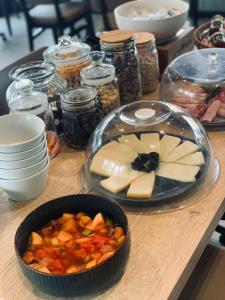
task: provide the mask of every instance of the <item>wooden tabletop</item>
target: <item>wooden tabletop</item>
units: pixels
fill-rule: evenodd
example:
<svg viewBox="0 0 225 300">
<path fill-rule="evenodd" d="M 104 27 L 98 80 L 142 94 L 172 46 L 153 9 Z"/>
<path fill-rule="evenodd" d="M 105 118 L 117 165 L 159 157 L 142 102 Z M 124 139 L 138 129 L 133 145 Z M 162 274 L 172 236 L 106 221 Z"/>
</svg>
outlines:
<svg viewBox="0 0 225 300">
<path fill-rule="evenodd" d="M 125 273 L 121 280 L 111 289 L 95 299 L 130 300 L 164 300 L 177 298 L 198 260 L 225 209 L 225 169 L 221 168 L 220 177 L 213 189 L 208 195 L 196 203 L 181 210 L 160 214 L 148 214 L 144 210 L 136 212 L 127 211 L 131 233 L 131 252 Z M 31 285 L 20 272 L 14 250 L 14 236 L 17 228 L 27 214 L 44 202 L 60 196 L 85 192 L 80 181 L 80 170 L 84 161 L 84 152 L 70 149 L 63 146 L 60 154 L 51 161 L 49 177 L 47 187 L 40 197 L 30 202 L 18 203 L 10 201 L 0 202 L 0 290 L 0 299 L 8 300 L 55 299 L 42 293 L 35 289 Z M 221 166 L 225 166 L 225 132 L 213 132 L 209 134 L 213 150 L 220 162 Z"/>
</svg>

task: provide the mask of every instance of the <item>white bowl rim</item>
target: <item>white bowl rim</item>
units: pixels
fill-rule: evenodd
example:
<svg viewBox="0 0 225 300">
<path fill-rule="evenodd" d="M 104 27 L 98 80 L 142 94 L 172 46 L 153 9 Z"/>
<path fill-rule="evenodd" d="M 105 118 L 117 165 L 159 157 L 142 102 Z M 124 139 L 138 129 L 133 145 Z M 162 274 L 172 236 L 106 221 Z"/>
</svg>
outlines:
<svg viewBox="0 0 225 300">
<path fill-rule="evenodd" d="M 43 152 L 47 150 L 48 150 L 47 143 L 47 141 L 45 141 L 45 145 L 44 146 L 39 153 L 36 154 L 32 156 L 25 159 L 9 161 L 4 161 L 0 159 L 0 165 L 1 163 L 3 164 L 14 163 L 23 162 L 21 163 L 27 162 L 27 161 L 35 158 L 41 154 Z M 5 168 L 1 168 L 0 166 L 0 170 L 3 169 Z M 21 168 L 17 168 L 15 169 L 19 169 Z"/>
<path fill-rule="evenodd" d="M 19 116 L 27 117 L 27 116 L 32 118 L 36 120 L 41 124 L 42 128 L 41 132 L 32 138 L 23 142 L 19 143 L 5 144 L 0 144 L 0 148 L 4 148 L 3 149 L 7 147 L 14 148 L 18 146 L 21 146 L 26 145 L 26 144 L 36 140 L 37 139 L 45 132 L 45 125 L 44 121 L 40 118 L 32 114 L 26 113 L 9 113 L 11 114 L 4 115 L 0 117 L 2 119 L 6 119 L 16 115 L 21 115 Z M 30 150 L 29 148 L 28 150 Z"/>
<path fill-rule="evenodd" d="M 44 144 L 46 140 L 46 133 L 44 130 L 43 135 L 43 137 L 40 143 L 38 144 L 34 147 L 24 151 L 15 152 L 11 153 L 1 152 L 0 150 L 0 156 L 8 156 L 8 157 L 20 154 L 26 154 L 33 151 L 37 148 L 41 146 L 43 144 L 44 146 Z M 43 149 L 45 147 L 41 148 Z"/>
<path fill-rule="evenodd" d="M 43 159 L 40 161 L 30 166 L 26 167 L 13 169 L 7 170 L 8 173 L 8 171 L 10 172 L 16 171 L 20 172 L 19 171 L 23 172 L 23 171 L 28 169 L 32 167 L 32 168 L 36 166 L 48 158 L 48 151 L 46 151 L 46 153 Z M 6 169 L 0 168 L 0 171 L 6 171 Z M 1 177 L 0 179 L 2 179 Z"/>
<path fill-rule="evenodd" d="M 172 19 L 187 13 L 190 7 L 189 3 L 186 2 L 182 0 L 178 0 L 181 2 L 186 6 L 186 9 L 180 13 L 176 15 L 172 16 L 169 16 L 164 18 L 151 20 L 147 20 L 135 19 L 135 22 L 141 23 L 142 22 L 152 22 L 156 23 L 159 22 L 163 22 L 165 20 Z M 118 13 L 118 10 L 123 6 L 128 6 L 133 2 L 139 3 L 146 2 L 146 0 L 134 0 L 136 1 L 131 1 L 124 3 L 120 5 L 114 9 L 114 14 L 121 18 L 121 19 L 133 21 L 131 20 L 133 19 L 126 16 L 124 16 Z"/>
<path fill-rule="evenodd" d="M 11 183 L 16 182 L 14 183 L 25 181 L 32 178 L 37 176 L 39 175 L 49 167 L 50 162 L 50 158 L 48 156 L 48 159 L 46 165 L 37 173 L 31 176 L 20 179 L 1 179 L 0 177 L 0 182 L 9 182 Z M 2 190 L 4 190 L 4 187 L 1 187 Z"/>
</svg>

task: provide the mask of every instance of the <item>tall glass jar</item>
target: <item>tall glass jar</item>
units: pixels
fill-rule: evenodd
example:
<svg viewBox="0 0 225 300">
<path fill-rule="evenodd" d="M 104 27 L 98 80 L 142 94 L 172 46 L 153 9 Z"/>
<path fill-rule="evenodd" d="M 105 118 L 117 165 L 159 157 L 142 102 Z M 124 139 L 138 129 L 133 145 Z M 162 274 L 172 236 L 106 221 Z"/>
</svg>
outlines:
<svg viewBox="0 0 225 300">
<path fill-rule="evenodd" d="M 150 33 L 144 32 L 136 32 L 138 33 L 134 33 L 134 36 L 137 49 L 139 57 L 140 68 L 141 76 L 141 80 L 142 94 L 147 94 L 156 91 L 158 87 L 159 83 L 159 70 L 158 55 L 156 47 L 154 35 Z"/>
<path fill-rule="evenodd" d="M 11 101 L 9 105 L 10 113 L 14 112 L 21 113 L 26 112 L 35 115 L 39 117 L 44 121 L 46 130 L 46 135 L 48 144 L 48 148 L 50 157 L 54 157 L 58 153 L 59 149 L 59 143 L 55 128 L 54 119 L 50 104 L 48 102 L 46 94 L 38 91 L 33 91 L 33 82 L 28 79 L 23 79 L 15 82 L 15 87 L 18 93 L 18 95 Z"/>
<path fill-rule="evenodd" d="M 65 91 L 67 87 L 67 83 L 64 79 L 57 76 L 56 72 L 56 68 L 54 64 L 40 61 L 38 61 L 25 64 L 21 65 L 15 68 L 10 71 L 9 76 L 12 80 L 14 80 L 7 90 L 6 94 L 6 98 L 9 106 L 18 94 L 18 91 L 15 86 L 17 81 L 23 79 L 29 79 L 33 81 L 33 87 L 34 91 L 44 92 L 47 96 L 52 109 L 55 121 L 56 128 L 58 133 L 62 133 L 62 127 L 61 120 L 62 116 L 60 100 L 62 95 Z"/>
<path fill-rule="evenodd" d="M 120 97 L 121 104 L 125 104 L 140 100 L 141 94 L 141 82 L 139 65 L 138 58 L 133 36 L 131 32 L 124 30 L 114 30 L 107 32 L 103 33 L 100 38 L 101 42 L 101 48 L 104 55 L 103 58 L 103 62 L 114 65 L 115 66 L 116 74 L 118 81 Z"/>
<path fill-rule="evenodd" d="M 115 68 L 114 66 L 102 63 L 102 53 L 98 51 L 90 52 L 90 58 L 92 62 L 91 65 L 81 70 L 81 78 L 84 85 L 88 86 L 93 87 L 97 90 L 98 94 L 99 100 L 103 114 L 105 115 L 120 105 L 119 92 L 117 81 L 117 79 L 115 76 Z"/>
<path fill-rule="evenodd" d="M 63 121 L 64 135 L 65 142 L 70 146 L 76 148 L 85 148 L 91 135 L 101 120 L 102 116 L 101 107 L 99 103 L 97 91 L 90 87 L 80 87 L 69 90 L 63 95 L 62 102 Z"/>
<path fill-rule="evenodd" d="M 88 56 L 90 52 L 91 48 L 88 44 L 79 42 L 74 42 L 70 36 L 60 36 L 58 42 L 58 44 L 50 47 L 44 51 L 43 56 L 46 61 L 51 62 L 55 64 L 57 68 L 57 73 L 68 82 L 69 86 L 75 87 L 80 85 L 80 70 L 90 64 L 90 60 L 89 60 Z"/>
</svg>

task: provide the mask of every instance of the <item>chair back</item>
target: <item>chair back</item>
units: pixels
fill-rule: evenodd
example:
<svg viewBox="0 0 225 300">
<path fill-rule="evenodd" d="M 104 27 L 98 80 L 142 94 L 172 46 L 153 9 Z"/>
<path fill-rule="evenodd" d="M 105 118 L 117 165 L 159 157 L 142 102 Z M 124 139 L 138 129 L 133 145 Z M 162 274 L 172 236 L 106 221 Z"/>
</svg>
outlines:
<svg viewBox="0 0 225 300">
<path fill-rule="evenodd" d="M 116 7 L 122 4 L 131 1 L 129 0 L 90 0 L 91 4 L 92 11 L 96 13 L 113 12 Z"/>
</svg>

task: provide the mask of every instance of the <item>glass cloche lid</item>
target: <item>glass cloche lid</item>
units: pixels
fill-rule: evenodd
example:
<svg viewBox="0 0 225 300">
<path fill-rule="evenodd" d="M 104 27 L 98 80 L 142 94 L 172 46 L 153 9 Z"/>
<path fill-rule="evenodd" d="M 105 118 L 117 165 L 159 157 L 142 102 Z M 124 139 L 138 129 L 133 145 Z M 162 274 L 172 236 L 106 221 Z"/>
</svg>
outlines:
<svg viewBox="0 0 225 300">
<path fill-rule="evenodd" d="M 199 122 L 181 108 L 170 103 L 158 101 L 138 101 L 115 110 L 105 117 L 96 129 L 89 141 L 86 153 L 84 181 L 87 187 L 97 193 L 128 206 L 134 206 L 145 205 L 156 208 L 164 206 L 176 208 L 182 207 L 206 195 L 210 188 L 217 179 L 219 172 L 218 162 L 214 157 L 205 130 Z"/>
</svg>

